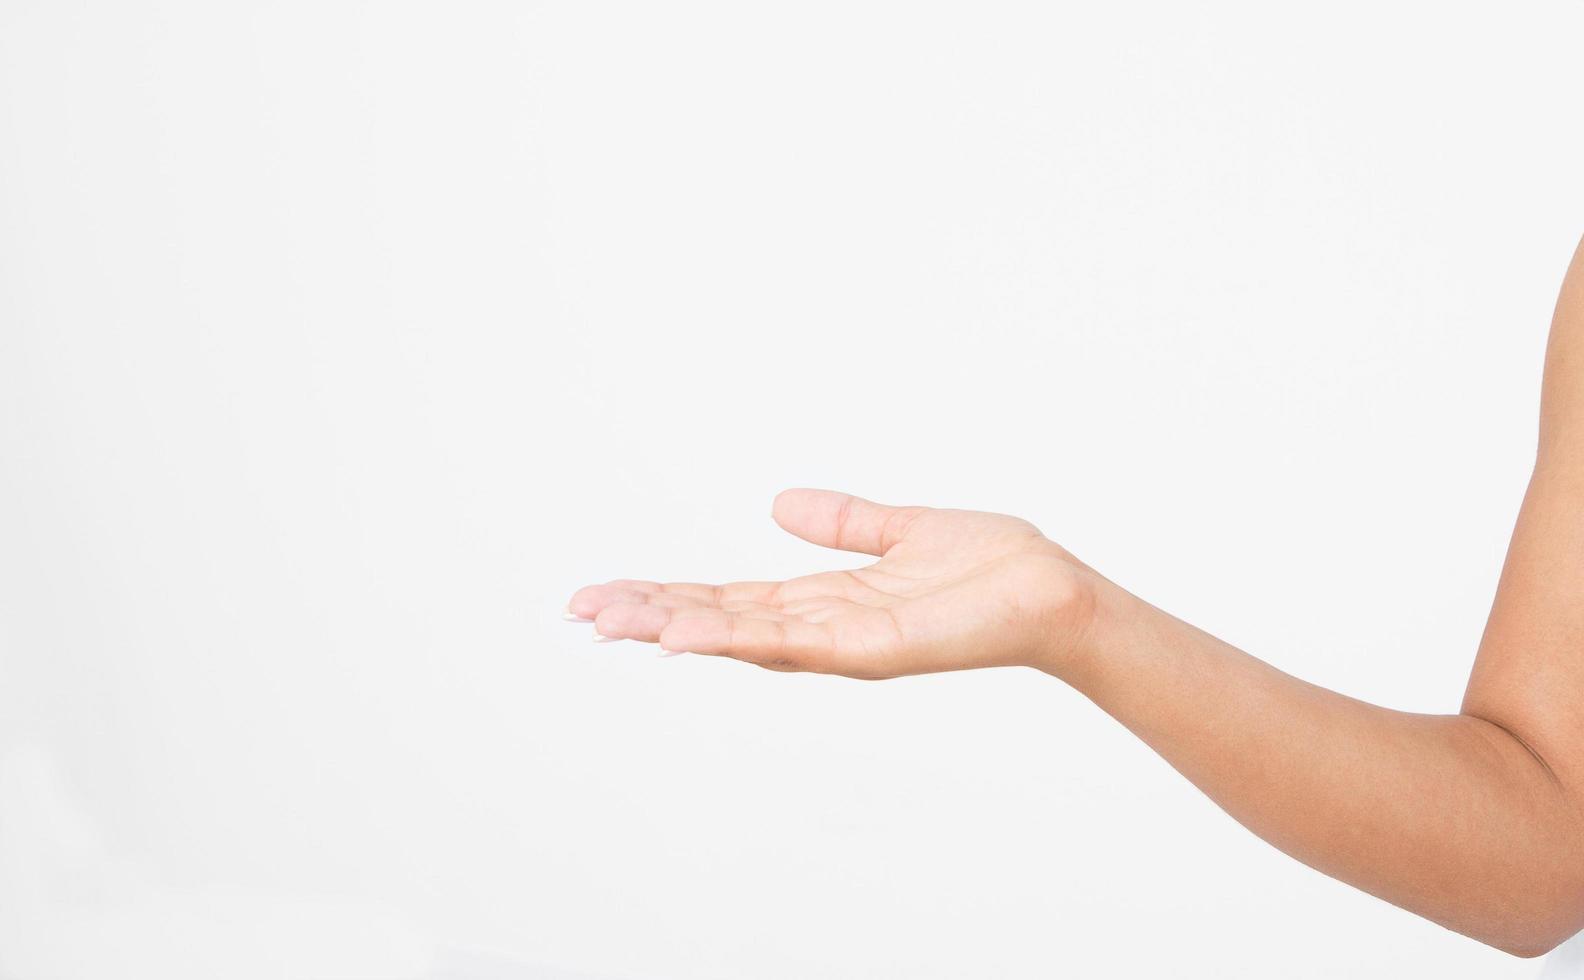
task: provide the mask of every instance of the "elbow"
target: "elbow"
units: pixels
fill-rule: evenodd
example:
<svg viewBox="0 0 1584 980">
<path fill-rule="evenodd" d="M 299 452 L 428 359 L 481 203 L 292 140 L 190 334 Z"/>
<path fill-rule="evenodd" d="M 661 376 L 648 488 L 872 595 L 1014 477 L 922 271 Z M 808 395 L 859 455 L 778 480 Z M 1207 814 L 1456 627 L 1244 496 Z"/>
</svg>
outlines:
<svg viewBox="0 0 1584 980">
<path fill-rule="evenodd" d="M 1545 956 L 1584 928 L 1584 902 L 1566 902 L 1552 906 L 1528 909 L 1522 914 L 1500 923 L 1490 923 L 1488 928 L 1469 933 L 1472 937 L 1512 956 L 1529 959 Z"/>
<path fill-rule="evenodd" d="M 1526 937 L 1517 941 L 1490 942 L 1491 946 L 1503 952 L 1519 958 L 1532 959 L 1547 955 L 1569 937 L 1561 936 L 1558 937 Z"/>
<path fill-rule="evenodd" d="M 1527 867 L 1507 867 L 1501 875 L 1485 876 L 1430 918 L 1477 941 L 1515 957 L 1529 959 L 1545 956 L 1584 930 L 1584 864 L 1569 856 L 1560 859 L 1554 854 L 1541 864 L 1526 862 Z"/>
</svg>

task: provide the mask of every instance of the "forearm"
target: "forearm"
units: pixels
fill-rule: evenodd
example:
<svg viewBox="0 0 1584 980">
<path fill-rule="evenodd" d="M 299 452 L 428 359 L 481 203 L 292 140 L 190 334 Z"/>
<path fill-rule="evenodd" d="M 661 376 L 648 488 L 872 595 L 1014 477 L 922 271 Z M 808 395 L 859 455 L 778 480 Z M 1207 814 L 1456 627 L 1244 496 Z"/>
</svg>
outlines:
<svg viewBox="0 0 1584 980">
<path fill-rule="evenodd" d="M 1583 925 L 1572 910 L 1584 907 L 1584 835 L 1570 794 L 1518 738 L 1489 721 L 1467 715 L 1415 715 L 1373 706 L 1300 681 L 1137 599 L 1107 582 L 1097 586 L 1093 620 L 1082 645 L 1047 667 L 1129 728 L 1238 821 L 1283 851 L 1336 878 L 1475 938 L 1520 955 L 1541 953 Z"/>
</svg>

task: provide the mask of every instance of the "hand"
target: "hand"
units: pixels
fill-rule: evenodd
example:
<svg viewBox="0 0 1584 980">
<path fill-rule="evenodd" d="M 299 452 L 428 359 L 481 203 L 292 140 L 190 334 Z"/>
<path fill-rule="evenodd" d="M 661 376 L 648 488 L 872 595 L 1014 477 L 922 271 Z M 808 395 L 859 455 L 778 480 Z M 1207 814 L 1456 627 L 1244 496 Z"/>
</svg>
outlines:
<svg viewBox="0 0 1584 980">
<path fill-rule="evenodd" d="M 728 656 L 774 670 L 832 673 L 867 679 L 988 666 L 1025 665 L 1048 669 L 1072 652 L 1089 628 L 1098 576 L 1026 521 L 997 514 L 918 507 L 890 507 L 832 491 L 796 489 L 777 496 L 772 516 L 786 531 L 821 546 L 880 556 L 865 568 L 822 573 L 782 582 L 742 582 L 720 585 L 619 580 L 578 590 L 567 607 L 570 614 L 593 621 L 600 638 L 657 641 L 665 651 Z"/>
</svg>

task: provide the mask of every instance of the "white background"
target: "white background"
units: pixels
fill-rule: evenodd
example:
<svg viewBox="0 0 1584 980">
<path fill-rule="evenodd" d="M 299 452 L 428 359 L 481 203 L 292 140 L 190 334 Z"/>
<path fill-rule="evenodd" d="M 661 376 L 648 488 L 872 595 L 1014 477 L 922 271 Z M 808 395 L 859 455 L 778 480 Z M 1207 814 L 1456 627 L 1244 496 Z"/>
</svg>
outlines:
<svg viewBox="0 0 1584 980">
<path fill-rule="evenodd" d="M 1251 837 L 1087 701 L 1033 671 L 994 671 L 865 684 L 608 644 L 557 618 L 571 590 L 613 577 L 775 578 L 851 563 L 783 535 L 767 518 L 772 494 L 793 484 L 1020 514 L 1131 589 L 1302 677 L 1405 710 L 1456 711 L 1531 459 L 1541 357 L 1554 290 L 1584 224 L 1580 4 L 263 3 L 0 2 L 0 977 L 409 977 L 475 968 L 528 979 L 539 965 L 628 978 L 1527 977 L 1537 970 L 1319 876 Z"/>
</svg>

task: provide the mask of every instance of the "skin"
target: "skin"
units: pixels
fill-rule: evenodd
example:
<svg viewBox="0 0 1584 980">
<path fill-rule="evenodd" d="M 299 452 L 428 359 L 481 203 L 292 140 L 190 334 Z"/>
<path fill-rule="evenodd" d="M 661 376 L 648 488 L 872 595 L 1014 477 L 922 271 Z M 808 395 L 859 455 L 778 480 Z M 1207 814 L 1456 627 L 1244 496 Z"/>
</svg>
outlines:
<svg viewBox="0 0 1584 980">
<path fill-rule="evenodd" d="M 1460 714 L 1410 714 L 1361 702 L 1290 676 L 1131 595 L 1018 518 L 970 511 L 887 506 L 827 490 L 791 489 L 776 497 L 772 517 L 787 531 L 818 545 L 876 556 L 869 566 L 784 581 L 711 585 L 624 580 L 583 588 L 571 598 L 569 614 L 594 621 L 599 636 L 657 642 L 666 650 L 730 657 L 775 670 L 824 672 L 866 679 L 991 666 L 1031 666 L 1067 682 L 1123 724 L 1251 831 L 1308 865 L 1436 922 L 1518 956 L 1543 955 L 1584 925 L 1584 249 L 1581 242 L 1558 300 L 1547 356 L 1538 455 Z"/>
</svg>

